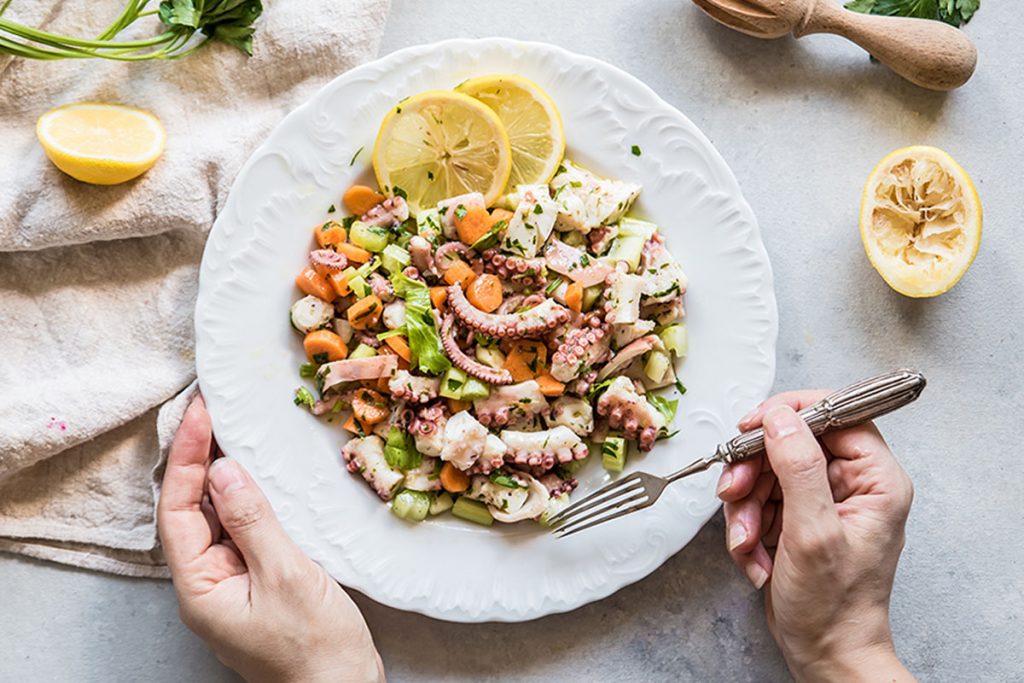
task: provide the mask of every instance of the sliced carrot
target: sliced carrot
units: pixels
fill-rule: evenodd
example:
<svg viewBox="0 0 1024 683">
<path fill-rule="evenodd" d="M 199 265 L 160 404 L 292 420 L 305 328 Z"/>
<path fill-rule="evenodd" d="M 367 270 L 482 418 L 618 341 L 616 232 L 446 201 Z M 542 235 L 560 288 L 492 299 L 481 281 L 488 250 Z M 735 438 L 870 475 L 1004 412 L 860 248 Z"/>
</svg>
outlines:
<svg viewBox="0 0 1024 683">
<path fill-rule="evenodd" d="M 499 222 L 504 222 L 506 227 L 510 223 L 514 215 L 514 212 L 499 208 L 496 208 L 491 211 L 492 227 L 496 226 Z"/>
<path fill-rule="evenodd" d="M 443 313 L 445 312 L 445 306 L 447 295 L 447 288 L 439 286 L 437 287 L 431 287 L 429 292 L 431 301 L 433 306 Z"/>
<path fill-rule="evenodd" d="M 386 344 L 383 344 L 377 349 L 378 355 L 398 355 L 395 350 Z M 400 356 L 399 356 L 397 361 L 398 365 L 398 369 L 406 370 L 410 369 L 410 362 Z"/>
<path fill-rule="evenodd" d="M 356 329 L 363 330 L 375 325 L 380 318 L 383 310 L 383 305 L 380 299 L 375 295 L 371 295 L 358 300 L 351 305 L 347 310 L 347 317 L 350 324 Z"/>
<path fill-rule="evenodd" d="M 355 417 L 364 425 L 375 425 L 388 418 L 391 412 L 389 402 L 379 392 L 369 389 L 360 389 L 355 391 L 352 400 L 352 406 Z"/>
<path fill-rule="evenodd" d="M 492 217 L 485 208 L 474 208 L 466 211 L 461 218 L 455 215 L 454 222 L 459 239 L 469 247 L 486 234 L 494 224 Z"/>
<path fill-rule="evenodd" d="M 543 395 L 547 397 L 554 397 L 562 395 L 565 389 L 565 384 L 557 380 L 551 375 L 549 371 L 545 370 L 535 378 Z"/>
<path fill-rule="evenodd" d="M 475 307 L 488 313 L 495 311 L 501 305 L 503 298 L 501 281 L 496 275 L 485 273 L 475 278 L 469 285 L 466 291 L 467 298 Z"/>
<path fill-rule="evenodd" d="M 350 414 L 346 421 L 343 423 L 342 428 L 357 436 L 366 436 L 372 433 L 373 429 L 372 425 L 367 424 L 357 420 L 354 414 Z"/>
<path fill-rule="evenodd" d="M 301 291 L 306 294 L 317 297 L 325 301 L 330 302 L 336 298 L 336 292 L 326 279 L 311 268 L 306 268 L 296 279 L 296 284 Z"/>
<path fill-rule="evenodd" d="M 317 226 L 314 231 L 317 241 L 321 248 L 329 248 L 334 247 L 345 242 L 347 238 L 346 230 L 338 221 L 328 221 Z"/>
<path fill-rule="evenodd" d="M 351 291 L 348 282 L 348 276 L 341 272 L 328 274 L 326 278 L 338 296 L 341 297 L 347 296 Z"/>
<path fill-rule="evenodd" d="M 358 216 L 363 215 L 372 208 L 385 200 L 385 197 L 368 186 L 362 185 L 353 185 L 343 194 L 342 201 L 346 208 L 352 213 Z"/>
<path fill-rule="evenodd" d="M 442 487 L 447 491 L 453 493 L 465 492 L 468 489 L 470 481 L 468 476 L 449 462 L 445 462 L 442 467 L 440 474 L 440 479 Z"/>
<path fill-rule="evenodd" d="M 384 340 L 387 345 L 394 350 L 399 357 L 407 361 L 411 361 L 411 350 L 405 336 L 391 336 L 393 337 L 388 337 Z"/>
<path fill-rule="evenodd" d="M 567 287 L 565 297 L 566 303 L 569 308 L 577 313 L 581 312 L 582 307 L 583 285 L 579 282 L 574 282 Z"/>
<path fill-rule="evenodd" d="M 467 410 L 472 407 L 472 402 L 449 398 L 447 400 L 447 404 L 451 413 L 453 414 Z"/>
<path fill-rule="evenodd" d="M 535 378 L 543 369 L 546 359 L 546 347 L 542 342 L 529 340 L 518 340 L 511 343 L 503 367 L 510 372 L 515 382 L 520 382 Z"/>
<path fill-rule="evenodd" d="M 320 364 L 345 359 L 348 354 L 348 349 L 341 337 L 329 330 L 315 330 L 306 335 L 303 342 L 304 349 L 308 358 L 312 361 Z"/>
<path fill-rule="evenodd" d="M 444 280 L 450 284 L 460 284 L 464 290 L 474 280 L 476 275 L 472 268 L 464 262 L 460 261 L 455 261 L 444 274 Z"/>
<path fill-rule="evenodd" d="M 349 261 L 357 263 L 367 263 L 373 255 L 368 251 L 348 242 L 344 242 L 335 246 L 336 250 L 346 256 Z"/>
</svg>

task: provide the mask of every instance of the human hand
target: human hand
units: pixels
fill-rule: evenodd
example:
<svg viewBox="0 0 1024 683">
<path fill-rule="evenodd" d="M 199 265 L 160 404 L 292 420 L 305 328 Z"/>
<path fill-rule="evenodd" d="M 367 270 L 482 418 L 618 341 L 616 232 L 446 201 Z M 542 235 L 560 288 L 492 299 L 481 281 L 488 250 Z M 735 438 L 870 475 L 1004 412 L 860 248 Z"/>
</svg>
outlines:
<svg viewBox="0 0 1024 683">
<path fill-rule="evenodd" d="M 740 422 L 741 431 L 764 426 L 767 457 L 729 465 L 723 472 L 718 491 L 725 508 L 728 550 L 735 561 L 758 590 L 767 585 L 765 600 L 768 625 L 796 680 L 914 680 L 895 656 L 888 619 L 889 601 L 898 559 L 904 543 L 904 528 L 913 494 L 911 482 L 872 423 L 824 435 L 819 443 L 796 412 L 820 400 L 827 392 L 801 391 L 771 397 Z"/>
<path fill-rule="evenodd" d="M 241 465 L 228 457 L 215 459 L 210 419 L 201 396 L 196 398 L 189 407 L 170 451 L 158 506 L 158 527 L 179 602 L 182 621 L 211 647 L 217 658 L 250 681 L 384 681 L 384 670 L 363 617 L 344 590 L 318 565 L 311 561 L 286 534 L 262 492 Z"/>
</svg>

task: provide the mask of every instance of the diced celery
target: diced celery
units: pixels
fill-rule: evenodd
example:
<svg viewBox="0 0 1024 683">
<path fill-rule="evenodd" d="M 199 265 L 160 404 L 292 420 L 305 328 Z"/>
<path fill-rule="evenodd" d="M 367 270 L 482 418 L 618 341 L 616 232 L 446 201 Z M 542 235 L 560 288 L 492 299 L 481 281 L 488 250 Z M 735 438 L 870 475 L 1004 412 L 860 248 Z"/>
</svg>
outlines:
<svg viewBox="0 0 1024 683">
<path fill-rule="evenodd" d="M 682 323 L 678 323 L 667 326 L 659 335 L 666 349 L 670 351 L 677 357 L 681 358 L 686 356 L 688 351 L 688 334 L 686 325 Z"/>
<path fill-rule="evenodd" d="M 632 218 L 623 218 L 619 224 L 619 236 L 636 237 L 642 238 L 645 242 L 650 239 L 657 230 L 657 225 L 650 222 Z"/>
<path fill-rule="evenodd" d="M 616 237 L 606 258 L 613 262 L 620 261 L 624 261 L 628 264 L 630 272 L 635 272 L 638 267 L 642 253 L 643 247 L 647 240 L 644 237 L 623 235 Z"/>
<path fill-rule="evenodd" d="M 375 253 L 382 252 L 390 241 L 391 233 L 388 229 L 372 225 L 359 221 L 355 221 L 352 225 L 349 232 L 349 240 L 354 244 L 362 248 Z"/>
<path fill-rule="evenodd" d="M 361 358 L 367 358 L 376 356 L 378 352 L 374 348 L 362 343 L 361 343 L 349 354 L 348 358 L 353 360 Z"/>
<path fill-rule="evenodd" d="M 412 234 L 407 233 L 403 233 L 395 240 L 394 244 L 404 249 L 408 250 L 409 245 L 413 236 Z"/>
<path fill-rule="evenodd" d="M 499 242 L 501 235 L 501 229 L 496 227 L 491 229 L 471 245 L 472 249 L 478 252 L 482 252 L 495 246 Z"/>
<path fill-rule="evenodd" d="M 420 466 L 422 462 L 422 457 L 415 448 L 415 444 L 412 436 L 402 429 L 392 425 L 388 432 L 384 452 L 385 459 L 389 466 L 404 471 Z"/>
<path fill-rule="evenodd" d="M 603 283 L 585 288 L 583 292 L 582 305 L 582 311 L 590 311 L 605 289 Z"/>
<path fill-rule="evenodd" d="M 416 215 L 417 232 L 421 234 L 425 232 L 436 235 L 440 235 L 442 231 L 440 213 L 437 208 L 423 210 Z"/>
<path fill-rule="evenodd" d="M 414 522 L 421 522 L 426 518 L 431 506 L 431 496 L 424 492 L 408 490 L 402 490 L 394 498 L 391 509 L 392 513 L 404 520 Z"/>
<path fill-rule="evenodd" d="M 299 373 L 301 377 L 306 378 L 311 378 L 315 376 L 317 368 L 316 364 L 310 363 L 302 363 L 299 367 Z"/>
<path fill-rule="evenodd" d="M 602 463 L 604 468 L 611 472 L 622 472 L 626 463 L 628 448 L 627 442 L 622 437 L 607 437 L 602 446 Z"/>
<path fill-rule="evenodd" d="M 459 398 L 460 400 L 469 401 L 483 399 L 489 396 L 490 390 L 488 384 L 474 377 L 468 377 L 463 386 Z"/>
<path fill-rule="evenodd" d="M 558 497 L 549 499 L 544 511 L 541 515 L 538 520 L 541 525 L 547 527 L 550 519 L 552 517 L 564 509 L 569 505 L 569 494 L 565 493 Z"/>
<path fill-rule="evenodd" d="M 491 526 L 493 523 L 493 519 L 487 507 L 484 503 L 461 496 L 455 502 L 452 508 L 452 514 L 468 521 L 485 526 Z"/>
<path fill-rule="evenodd" d="M 447 398 L 457 399 L 461 398 L 463 388 L 466 384 L 468 377 L 465 372 L 454 366 L 446 371 L 441 379 L 440 395 Z"/>
<path fill-rule="evenodd" d="M 454 501 L 450 494 L 446 492 L 441 492 L 434 497 L 430 505 L 429 512 L 430 515 L 438 515 L 451 509 L 454 505 Z"/>
<path fill-rule="evenodd" d="M 400 272 L 411 263 L 411 258 L 409 252 L 405 249 L 395 244 L 389 244 L 384 249 L 381 256 L 383 268 L 390 273 L 395 273 Z"/>
<path fill-rule="evenodd" d="M 505 355 L 501 350 L 496 347 L 489 347 L 478 344 L 475 348 L 474 354 L 477 360 L 486 365 L 493 368 L 498 369 L 503 368 L 505 361 Z"/>
<path fill-rule="evenodd" d="M 357 269 L 356 273 L 365 279 L 368 279 L 370 274 L 380 267 L 381 263 L 380 259 L 374 256 L 370 261 L 364 264 Z"/>
<path fill-rule="evenodd" d="M 349 280 L 348 284 L 353 294 L 359 299 L 364 298 L 372 294 L 372 288 L 362 276 L 356 275 Z"/>
<path fill-rule="evenodd" d="M 653 382 L 661 382 L 664 378 L 669 369 L 671 362 L 668 353 L 656 350 L 649 353 L 644 369 L 646 376 Z"/>
</svg>

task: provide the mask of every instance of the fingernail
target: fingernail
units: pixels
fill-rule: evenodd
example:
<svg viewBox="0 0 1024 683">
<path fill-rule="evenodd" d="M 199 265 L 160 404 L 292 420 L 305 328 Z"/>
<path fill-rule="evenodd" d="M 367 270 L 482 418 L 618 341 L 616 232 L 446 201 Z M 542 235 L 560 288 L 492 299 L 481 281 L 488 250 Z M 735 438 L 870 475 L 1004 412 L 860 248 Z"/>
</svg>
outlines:
<svg viewBox="0 0 1024 683">
<path fill-rule="evenodd" d="M 742 417 L 737 424 L 738 428 L 742 428 L 752 421 L 756 415 L 761 405 L 758 405 Z"/>
<path fill-rule="evenodd" d="M 747 528 L 740 522 L 736 522 L 729 527 L 728 535 L 729 541 L 729 550 L 732 551 L 746 540 L 748 536 Z"/>
<path fill-rule="evenodd" d="M 769 578 L 767 571 L 762 566 L 755 562 L 752 562 L 746 566 L 746 573 L 748 578 L 757 590 L 761 589 Z"/>
<path fill-rule="evenodd" d="M 730 488 L 733 482 L 734 477 L 730 470 L 726 469 L 723 473 L 718 484 L 716 491 L 716 495 L 719 496 Z"/>
<path fill-rule="evenodd" d="M 221 494 L 228 494 L 245 486 L 246 479 L 240 465 L 231 458 L 223 457 L 215 460 L 211 465 L 208 472 L 209 481 L 214 490 Z"/>
<path fill-rule="evenodd" d="M 780 439 L 791 435 L 797 432 L 800 424 L 800 419 L 790 406 L 777 406 L 769 411 L 764 417 L 763 424 L 766 433 L 769 438 L 776 439 Z"/>
</svg>

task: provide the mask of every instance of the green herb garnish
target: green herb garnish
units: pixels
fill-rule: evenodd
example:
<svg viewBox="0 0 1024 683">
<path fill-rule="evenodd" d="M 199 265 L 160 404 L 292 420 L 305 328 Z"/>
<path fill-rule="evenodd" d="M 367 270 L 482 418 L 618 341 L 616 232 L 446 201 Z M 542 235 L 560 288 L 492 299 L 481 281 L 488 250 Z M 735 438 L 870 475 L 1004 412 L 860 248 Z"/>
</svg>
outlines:
<svg viewBox="0 0 1024 683">
<path fill-rule="evenodd" d="M 846 9 L 862 13 L 891 16 L 899 16 L 939 20 L 957 27 L 967 23 L 980 7 L 980 0 L 852 0 L 845 4 Z"/>
</svg>

